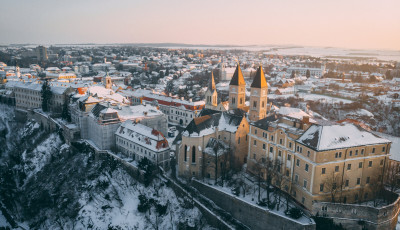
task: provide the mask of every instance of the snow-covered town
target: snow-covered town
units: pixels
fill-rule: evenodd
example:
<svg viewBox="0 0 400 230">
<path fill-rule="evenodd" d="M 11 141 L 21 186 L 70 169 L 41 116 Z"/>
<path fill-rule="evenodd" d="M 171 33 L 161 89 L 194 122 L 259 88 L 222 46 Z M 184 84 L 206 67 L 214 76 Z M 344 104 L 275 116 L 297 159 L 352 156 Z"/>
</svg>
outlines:
<svg viewBox="0 0 400 230">
<path fill-rule="evenodd" d="M 383 30 L 381 25 L 393 24 L 384 43 L 370 33 L 368 38 L 358 39 L 359 33 L 347 32 L 345 40 L 337 24 L 351 32 L 355 26 L 330 13 L 332 6 L 313 1 L 283 9 L 275 2 L 256 3 L 277 10 L 281 15 L 253 15 L 246 4 L 213 4 L 222 23 L 196 12 L 210 10 L 205 4 L 150 3 L 124 2 L 125 8 L 101 0 L 95 4 L 60 3 L 58 7 L 46 0 L 40 0 L 44 17 L 30 19 L 41 26 L 34 30 L 23 20 L 37 5 L 4 2 L 5 9 L 18 6 L 18 16 L 7 11 L 0 26 L 0 59 L 0 230 L 22 229 L 106 229 L 111 230 L 134 229 L 291 229 L 295 230 L 400 229 L 400 47 L 389 39 L 400 37 L 394 30 L 400 26 L 396 10 L 399 3 L 389 0 L 385 7 L 373 1 L 364 3 L 367 11 L 381 7 L 383 12 L 372 11 L 377 17 L 369 25 Z M 324 28 L 318 26 L 305 14 L 290 11 L 300 9 L 324 19 L 335 33 L 331 39 L 322 39 Z M 243 12 L 243 21 L 226 23 L 229 12 Z M 306 35 L 292 24 L 299 19 L 305 29 L 322 34 Z M 259 38 L 231 38 L 239 31 L 244 34 L 257 32 Z M 312 7 L 324 9 L 327 18 L 314 11 Z M 368 22 L 353 18 L 350 22 L 360 22 L 359 28 Z M 59 19 L 60 13 L 70 14 L 70 19 Z M 181 13 L 184 18 L 176 18 L 167 12 Z M 336 3 L 344 8 L 351 8 L 350 3 Z M 133 43 L 126 37 L 139 36 Z M 88 14 L 74 14 L 81 10 L 88 10 Z M 275 33 L 261 32 L 264 27 Z M 287 34 L 288 28 L 297 33 Z M 126 33 L 135 30 L 135 36 Z M 190 16 L 183 9 L 190 9 Z M 25 29 L 33 36 L 26 36 Z"/>
</svg>

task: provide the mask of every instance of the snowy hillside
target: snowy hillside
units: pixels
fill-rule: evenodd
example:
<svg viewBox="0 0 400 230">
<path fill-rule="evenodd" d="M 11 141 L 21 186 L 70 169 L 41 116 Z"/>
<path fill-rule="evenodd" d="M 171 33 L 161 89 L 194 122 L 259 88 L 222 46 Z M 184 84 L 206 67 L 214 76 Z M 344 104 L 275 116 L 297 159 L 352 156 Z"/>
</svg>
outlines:
<svg viewBox="0 0 400 230">
<path fill-rule="evenodd" d="M 203 229 L 207 226 L 198 209 L 189 201 L 177 197 L 171 188 L 158 179 L 147 187 L 135 180 L 110 158 L 104 158 L 97 159 L 92 151 L 84 145 L 72 147 L 65 144 L 57 133 L 46 133 L 37 123 L 29 121 L 23 124 L 18 124 L 0 115 L 1 127 L 7 130 L 3 138 L 8 144 L 0 158 L 0 206 L 8 213 L 0 215 L 0 220 L 2 224 L 8 223 L 12 226 L 22 226 L 26 229 L 179 229 L 189 227 L 196 229 Z M 12 117 L 13 113 L 11 108 L 4 107 L 2 113 Z"/>
</svg>

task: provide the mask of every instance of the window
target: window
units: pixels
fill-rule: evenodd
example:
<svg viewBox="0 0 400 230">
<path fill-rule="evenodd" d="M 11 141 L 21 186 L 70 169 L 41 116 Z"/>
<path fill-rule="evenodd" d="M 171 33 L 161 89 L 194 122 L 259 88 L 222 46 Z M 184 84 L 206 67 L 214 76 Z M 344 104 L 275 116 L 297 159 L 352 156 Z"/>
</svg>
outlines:
<svg viewBox="0 0 400 230">
<path fill-rule="evenodd" d="M 348 164 L 347 166 L 347 170 L 351 170 L 351 164 Z"/>
<path fill-rule="evenodd" d="M 309 169 L 309 165 L 307 164 L 305 164 L 305 171 L 309 172 L 308 171 Z"/>
<path fill-rule="evenodd" d="M 253 154 L 253 159 L 256 159 L 256 153 Z"/>
<path fill-rule="evenodd" d="M 375 148 L 373 148 L 372 151 L 372 153 L 375 153 Z"/>
<path fill-rule="evenodd" d="M 288 154 L 288 159 L 287 157 L 288 161 L 291 161 L 291 156 L 292 155 Z"/>
<path fill-rule="evenodd" d="M 253 108 L 257 108 L 257 102 L 255 100 L 253 103 Z"/>
<path fill-rule="evenodd" d="M 272 134 L 270 139 L 271 139 L 272 142 L 274 140 L 274 136 Z"/>
<path fill-rule="evenodd" d="M 335 166 L 335 172 L 339 172 L 339 166 Z"/>
<path fill-rule="evenodd" d="M 326 168 L 322 168 L 322 170 L 321 174 L 325 174 L 326 172 Z"/>
<path fill-rule="evenodd" d="M 341 158 L 342 154 L 342 152 L 339 152 L 339 158 Z"/>
<path fill-rule="evenodd" d="M 335 153 L 335 158 L 338 158 L 338 152 Z"/>
<path fill-rule="evenodd" d="M 266 147 L 266 146 L 263 142 L 263 148 L 265 151 Z"/>
<path fill-rule="evenodd" d="M 359 155 L 358 154 L 358 150 L 355 150 L 355 156 Z"/>
<path fill-rule="evenodd" d="M 289 148 L 292 148 L 292 144 L 293 143 L 289 142 Z"/>
<path fill-rule="evenodd" d="M 255 144 L 253 145 L 257 145 L 257 144 L 255 139 L 253 143 Z"/>
<path fill-rule="evenodd" d="M 307 151 L 307 157 L 310 157 L 310 151 Z"/>
<path fill-rule="evenodd" d="M 383 165 L 384 161 L 382 159 L 380 162 L 380 165 Z"/>
<path fill-rule="evenodd" d="M 360 185 L 360 178 L 357 178 L 357 185 Z"/>
<path fill-rule="evenodd" d="M 345 195 L 343 198 L 343 203 L 346 203 L 347 201 L 347 197 Z"/>
<path fill-rule="evenodd" d="M 369 161 L 369 162 L 368 166 L 371 167 L 372 167 L 372 161 Z"/>
<path fill-rule="evenodd" d="M 300 147 L 300 153 L 302 153 L 302 147 Z"/>
<path fill-rule="evenodd" d="M 192 148 L 192 163 L 195 163 L 196 161 L 196 148 L 194 145 Z"/>
<path fill-rule="evenodd" d="M 302 204 L 306 203 L 305 202 L 305 198 L 303 196 L 302 198 Z"/>
<path fill-rule="evenodd" d="M 279 141 L 280 145 L 282 145 L 283 141 L 281 138 Z"/>
<path fill-rule="evenodd" d="M 282 155 L 281 151 L 279 149 L 278 154 L 278 156 L 281 157 Z"/>
<path fill-rule="evenodd" d="M 303 183 L 303 187 L 306 188 L 307 188 L 307 180 L 304 180 Z"/>
<path fill-rule="evenodd" d="M 298 166 L 300 166 L 300 161 L 301 160 L 297 159 L 296 164 Z"/>
<path fill-rule="evenodd" d="M 350 151 L 349 154 L 349 156 L 352 156 L 352 151 Z"/>
<path fill-rule="evenodd" d="M 366 184 L 369 184 L 370 180 L 370 177 L 367 177 L 366 180 Z"/>
<path fill-rule="evenodd" d="M 323 192 L 324 188 L 324 184 L 320 184 L 320 192 Z"/>
<path fill-rule="evenodd" d="M 349 185 L 349 180 L 346 180 L 345 183 L 345 187 L 348 187 Z"/>
<path fill-rule="evenodd" d="M 184 160 L 186 163 L 187 159 L 187 145 L 185 145 L 184 148 Z"/>
<path fill-rule="evenodd" d="M 361 162 L 359 162 L 359 168 L 362 168 L 363 167 L 363 163 Z"/>
<path fill-rule="evenodd" d="M 361 155 L 365 154 L 364 153 L 364 149 L 361 150 Z"/>
<path fill-rule="evenodd" d="M 273 150 L 273 147 L 270 147 L 270 151 L 272 154 Z"/>
<path fill-rule="evenodd" d="M 297 185 L 299 177 L 296 173 L 295 178 L 295 182 Z"/>
<path fill-rule="evenodd" d="M 354 198 L 357 202 L 358 200 L 358 194 L 355 194 L 355 198 Z"/>
<path fill-rule="evenodd" d="M 289 170 L 286 170 L 286 175 L 288 178 L 289 174 Z"/>
<path fill-rule="evenodd" d="M 382 152 L 385 152 L 385 147 L 382 147 Z"/>
<path fill-rule="evenodd" d="M 257 129 L 256 130 L 255 128 L 254 133 L 257 134 Z"/>
</svg>

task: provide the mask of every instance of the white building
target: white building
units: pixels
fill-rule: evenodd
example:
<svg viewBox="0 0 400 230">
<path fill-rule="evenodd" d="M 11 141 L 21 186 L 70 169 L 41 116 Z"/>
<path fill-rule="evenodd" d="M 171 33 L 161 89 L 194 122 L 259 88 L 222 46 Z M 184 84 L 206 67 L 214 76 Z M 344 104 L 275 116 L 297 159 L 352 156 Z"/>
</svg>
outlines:
<svg viewBox="0 0 400 230">
<path fill-rule="evenodd" d="M 39 81 L 29 81 L 22 80 L 18 81 L 8 81 L 6 84 L 6 88 L 13 91 L 15 96 L 16 109 L 27 110 L 34 109 L 42 107 L 42 96 L 41 92 L 43 83 Z M 74 88 L 71 88 L 69 84 L 60 83 L 56 82 L 50 82 L 49 84 L 53 94 L 49 105 L 52 112 L 60 113 L 63 105 L 68 94 L 74 92 Z"/>
<path fill-rule="evenodd" d="M 324 75 L 325 73 L 325 66 L 321 66 L 321 68 L 313 68 L 301 67 L 291 66 L 285 71 L 289 74 L 290 74 L 294 71 L 297 75 L 298 74 L 305 76 L 308 69 L 310 72 L 310 76 L 316 76 L 320 77 Z"/>
<path fill-rule="evenodd" d="M 133 105 L 143 104 L 141 103 L 151 104 L 159 107 L 162 112 L 168 116 L 168 123 L 174 125 L 186 126 L 190 123 L 193 118 L 197 117 L 198 113 L 204 108 L 206 102 L 202 101 L 194 102 L 190 100 L 185 100 L 159 94 L 149 90 L 140 90 L 132 91 L 124 90 L 120 92 L 124 96 L 128 97 Z"/>
<path fill-rule="evenodd" d="M 155 164 L 163 167 L 168 169 L 170 159 L 169 155 L 170 149 L 168 145 L 168 142 L 162 133 L 156 130 L 141 124 L 138 124 L 128 120 L 121 124 L 115 133 L 116 139 L 116 145 L 117 149 L 127 156 L 132 158 L 137 161 L 139 161 L 144 158 L 147 158 Z"/>
</svg>

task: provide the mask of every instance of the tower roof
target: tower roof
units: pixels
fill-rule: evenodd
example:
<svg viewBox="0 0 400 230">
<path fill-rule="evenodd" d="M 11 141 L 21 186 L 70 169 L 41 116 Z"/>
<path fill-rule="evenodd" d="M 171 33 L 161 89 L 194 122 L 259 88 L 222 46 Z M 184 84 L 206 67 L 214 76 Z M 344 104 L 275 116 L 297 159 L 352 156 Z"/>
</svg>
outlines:
<svg viewBox="0 0 400 230">
<path fill-rule="evenodd" d="M 216 89 L 215 82 L 214 78 L 213 71 L 211 71 L 211 78 L 208 84 L 208 90 L 213 91 Z"/>
<path fill-rule="evenodd" d="M 263 88 L 268 87 L 268 85 L 266 81 L 263 69 L 261 64 L 257 70 L 256 74 L 251 85 L 251 88 Z"/>
<path fill-rule="evenodd" d="M 230 85 L 235 85 L 237 86 L 244 85 L 246 84 L 244 78 L 239 64 L 238 64 L 232 78 L 230 82 Z"/>
</svg>

